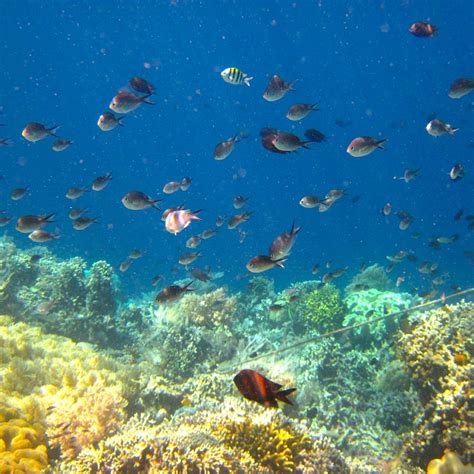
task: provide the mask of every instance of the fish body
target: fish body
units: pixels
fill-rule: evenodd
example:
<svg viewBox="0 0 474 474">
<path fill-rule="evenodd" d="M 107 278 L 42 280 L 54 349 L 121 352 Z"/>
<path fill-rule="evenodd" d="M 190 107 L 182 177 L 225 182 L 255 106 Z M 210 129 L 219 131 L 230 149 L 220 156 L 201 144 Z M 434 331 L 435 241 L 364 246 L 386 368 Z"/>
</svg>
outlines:
<svg viewBox="0 0 474 474">
<path fill-rule="evenodd" d="M 293 405 L 290 399 L 286 398 L 297 389 L 293 388 L 281 391 L 282 385 L 273 382 L 254 370 L 248 369 L 243 369 L 233 379 L 240 393 L 247 399 L 251 401 L 254 401 L 266 407 L 271 407 L 278 408 L 277 400 Z"/>
<path fill-rule="evenodd" d="M 424 22 L 419 21 L 421 22 L 416 22 L 411 25 L 409 29 L 410 33 L 417 37 L 430 37 L 434 36 L 437 31 L 437 27 L 431 24 Z"/>
<path fill-rule="evenodd" d="M 109 106 L 111 110 L 117 113 L 125 114 L 130 112 L 136 109 L 144 103 L 151 105 L 155 105 L 148 100 L 149 94 L 143 96 L 139 96 L 131 92 L 123 90 L 119 92 L 112 100 Z"/>
<path fill-rule="evenodd" d="M 2 215 L 4 216 L 0 216 L 0 227 L 5 227 L 13 218 L 8 216 Z"/>
<path fill-rule="evenodd" d="M 273 75 L 268 85 L 263 94 L 263 98 L 267 101 L 271 102 L 279 100 L 285 96 L 290 90 L 294 90 L 293 86 L 296 81 L 290 82 L 291 83 L 286 82 L 280 77 L 277 75 Z"/>
<path fill-rule="evenodd" d="M 383 143 L 387 141 L 387 139 L 377 139 L 372 137 L 364 136 L 362 137 L 358 137 L 351 141 L 351 142 L 347 148 L 347 153 L 354 157 L 362 157 L 366 156 L 370 154 L 377 149 L 383 149 Z"/>
<path fill-rule="evenodd" d="M 143 78 L 142 78 L 138 76 L 135 76 L 130 79 L 128 83 L 131 88 L 138 92 L 145 94 L 149 96 L 155 93 L 155 87 L 149 82 Z"/>
<path fill-rule="evenodd" d="M 156 275 L 156 276 L 152 278 L 151 282 L 152 286 L 157 286 L 160 281 L 164 279 L 164 275 L 159 274 L 161 275 Z"/>
<path fill-rule="evenodd" d="M 232 216 L 229 218 L 227 226 L 228 229 L 234 229 L 239 225 L 249 220 L 252 214 L 253 213 L 248 211 L 243 213 Z"/>
<path fill-rule="evenodd" d="M 165 288 L 156 296 L 155 301 L 158 304 L 164 305 L 171 304 L 175 302 L 181 298 L 185 293 L 191 291 L 195 291 L 189 286 L 193 283 L 191 282 L 186 285 L 182 286 L 176 285 L 172 285 Z"/>
<path fill-rule="evenodd" d="M 201 270 L 198 268 L 194 268 L 190 270 L 190 275 L 191 273 L 192 277 L 200 281 L 205 282 L 211 280 L 210 272 Z"/>
<path fill-rule="evenodd" d="M 192 179 L 189 177 L 185 177 L 181 180 L 180 185 L 181 192 L 182 191 L 187 191 L 191 185 L 192 183 Z"/>
<path fill-rule="evenodd" d="M 126 259 L 120 263 L 119 268 L 120 272 L 125 273 L 129 268 L 133 261 L 132 259 L 128 258 Z"/>
<path fill-rule="evenodd" d="M 464 96 L 470 93 L 474 88 L 474 79 L 462 78 L 454 81 L 449 89 L 448 96 L 453 99 L 459 99 Z"/>
<path fill-rule="evenodd" d="M 248 202 L 249 198 L 243 196 L 237 195 L 233 200 L 233 206 L 235 209 L 239 209 L 241 208 Z"/>
<path fill-rule="evenodd" d="M 454 135 L 460 128 L 454 128 L 449 124 L 442 121 L 438 119 L 433 119 L 427 124 L 425 128 L 428 134 L 432 136 L 437 137 L 445 134 Z"/>
<path fill-rule="evenodd" d="M 279 132 L 273 136 L 272 142 L 271 142 L 276 149 L 283 152 L 292 152 L 297 150 L 300 148 L 310 148 L 306 145 L 310 142 L 308 141 L 303 141 L 297 136 L 291 133 L 287 132 Z"/>
<path fill-rule="evenodd" d="M 304 196 L 299 202 L 300 206 L 301 206 L 305 208 L 314 208 L 320 205 L 324 200 L 318 197 L 314 196 Z"/>
<path fill-rule="evenodd" d="M 69 211 L 68 216 L 71 220 L 75 220 L 86 212 L 87 212 L 87 209 L 83 208 L 73 208 Z"/>
<path fill-rule="evenodd" d="M 189 265 L 195 261 L 198 258 L 202 256 L 202 252 L 189 252 L 191 253 L 186 253 L 181 255 L 178 260 L 181 265 Z"/>
<path fill-rule="evenodd" d="M 235 144 L 239 142 L 241 138 L 240 134 L 238 134 L 233 137 L 218 144 L 216 146 L 214 150 L 214 156 L 213 154 L 214 159 L 219 161 L 224 160 L 231 154 L 234 149 Z"/>
<path fill-rule="evenodd" d="M 299 121 L 303 119 L 308 116 L 311 112 L 319 110 L 319 105 L 315 103 L 316 104 L 297 103 L 299 104 L 295 104 L 289 108 L 287 113 L 286 118 L 292 121 Z"/>
<path fill-rule="evenodd" d="M 461 164 L 457 164 L 452 167 L 452 168 L 449 173 L 451 180 L 455 181 L 460 179 L 463 178 L 464 174 L 464 166 Z"/>
<path fill-rule="evenodd" d="M 250 86 L 250 81 L 254 78 L 249 76 L 243 72 L 239 69 L 234 67 L 230 67 L 223 70 L 220 74 L 223 80 L 228 83 L 234 85 L 243 85 Z"/>
<path fill-rule="evenodd" d="M 99 118 L 97 124 L 99 128 L 103 131 L 110 131 L 116 128 L 118 125 L 123 126 L 122 122 L 120 121 L 125 117 L 116 117 L 113 113 L 109 112 L 104 112 Z"/>
<path fill-rule="evenodd" d="M 15 201 L 21 200 L 28 192 L 29 190 L 29 188 L 15 188 L 10 194 L 10 198 Z"/>
<path fill-rule="evenodd" d="M 207 229 L 202 232 L 201 232 L 200 236 L 202 240 L 206 240 L 211 238 L 217 234 L 218 233 L 217 229 Z"/>
<path fill-rule="evenodd" d="M 50 214 L 48 215 L 29 215 L 21 216 L 17 221 L 16 226 L 16 230 L 22 233 L 30 233 L 35 230 L 40 229 L 44 226 L 55 221 L 51 220 L 54 216 L 54 214 Z"/>
<path fill-rule="evenodd" d="M 326 136 L 322 133 L 319 131 L 315 129 L 309 129 L 304 132 L 305 137 L 310 141 L 319 143 L 322 142 L 326 140 Z"/>
<path fill-rule="evenodd" d="M 216 221 L 215 223 L 216 227 L 221 227 L 225 222 L 225 217 L 223 216 L 217 216 Z"/>
<path fill-rule="evenodd" d="M 247 263 L 246 267 L 250 272 L 255 273 L 259 273 L 264 272 L 275 267 L 285 268 L 283 264 L 288 258 L 281 258 L 273 261 L 270 256 L 260 255 L 254 257 Z"/>
<path fill-rule="evenodd" d="M 383 207 L 382 211 L 385 216 L 389 216 L 391 214 L 392 210 L 392 204 L 388 202 Z"/>
<path fill-rule="evenodd" d="M 181 182 L 179 181 L 172 181 L 167 183 L 166 183 L 163 188 L 163 193 L 167 194 L 171 194 L 181 189 Z"/>
<path fill-rule="evenodd" d="M 34 143 L 45 138 L 50 135 L 55 136 L 55 132 L 60 126 L 56 126 L 49 128 L 40 123 L 34 122 L 29 122 L 25 127 L 22 132 L 22 136 L 27 140 Z"/>
<path fill-rule="evenodd" d="M 416 169 L 409 169 L 405 170 L 403 178 L 406 183 L 408 183 L 420 174 L 420 168 Z"/>
<path fill-rule="evenodd" d="M 130 191 L 123 197 L 121 201 L 124 206 L 130 210 L 138 211 L 146 209 L 153 207 L 153 208 L 160 209 L 158 203 L 162 200 L 158 199 L 154 200 L 145 194 L 139 191 Z"/>
<path fill-rule="evenodd" d="M 202 237 L 199 235 L 194 235 L 187 240 L 185 245 L 186 245 L 187 248 L 195 248 L 199 246 L 202 241 Z"/>
<path fill-rule="evenodd" d="M 185 209 L 183 210 L 179 210 L 171 211 L 167 216 L 165 220 L 165 227 L 168 232 L 176 235 L 181 232 L 189 226 L 193 220 L 202 220 L 197 216 L 202 210 L 195 211 L 193 212 L 189 210 Z"/>
<path fill-rule="evenodd" d="M 272 243 L 269 250 L 269 255 L 272 260 L 275 261 L 279 260 L 289 255 L 294 244 L 297 235 L 301 229 L 301 227 L 296 227 L 294 222 L 290 230 L 290 231 L 282 233 L 275 238 Z"/>
<path fill-rule="evenodd" d="M 59 234 L 55 234 L 45 231 L 41 229 L 36 229 L 28 235 L 29 239 L 36 243 L 44 243 L 52 240 L 56 240 L 59 239 Z"/>
<path fill-rule="evenodd" d="M 53 143 L 52 148 L 53 151 L 58 152 L 64 151 L 66 149 L 73 143 L 73 141 L 65 139 L 60 138 Z"/>
<path fill-rule="evenodd" d="M 74 220 L 73 219 L 73 224 L 72 224 L 74 229 L 77 230 L 81 231 L 86 229 L 93 224 L 98 222 L 97 218 L 91 218 L 83 216 L 81 216 Z"/>
<path fill-rule="evenodd" d="M 68 199 L 73 200 L 77 199 L 83 195 L 87 190 L 86 188 L 70 187 L 72 188 L 69 188 L 65 196 Z"/>
<path fill-rule="evenodd" d="M 109 183 L 112 179 L 112 173 L 107 173 L 106 175 L 97 177 L 92 183 L 91 188 L 92 186 L 92 190 L 98 192 L 103 190 Z"/>
<path fill-rule="evenodd" d="M 144 256 L 144 252 L 139 249 L 134 249 L 129 253 L 128 258 L 134 260 L 141 258 Z"/>
</svg>

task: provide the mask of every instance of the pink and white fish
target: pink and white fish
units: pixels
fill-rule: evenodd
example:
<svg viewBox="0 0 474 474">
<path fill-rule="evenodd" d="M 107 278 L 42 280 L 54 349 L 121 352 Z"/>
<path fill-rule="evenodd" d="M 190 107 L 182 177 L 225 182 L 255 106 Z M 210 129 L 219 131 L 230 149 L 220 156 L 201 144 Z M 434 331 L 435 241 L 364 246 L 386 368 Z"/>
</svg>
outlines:
<svg viewBox="0 0 474 474">
<path fill-rule="evenodd" d="M 175 210 L 168 213 L 165 220 L 165 227 L 168 232 L 176 235 L 182 231 L 191 224 L 192 220 L 201 220 L 197 215 L 203 210 L 199 210 L 194 212 L 184 209 L 179 210 Z"/>
</svg>

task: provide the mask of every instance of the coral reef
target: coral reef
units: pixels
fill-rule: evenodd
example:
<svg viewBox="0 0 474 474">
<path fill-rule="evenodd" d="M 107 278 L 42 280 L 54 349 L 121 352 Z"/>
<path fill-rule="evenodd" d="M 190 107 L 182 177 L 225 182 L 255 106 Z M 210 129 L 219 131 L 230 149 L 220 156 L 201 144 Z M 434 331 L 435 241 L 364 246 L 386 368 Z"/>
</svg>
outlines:
<svg viewBox="0 0 474 474">
<path fill-rule="evenodd" d="M 11 407 L 1 401 L 4 397 L 0 397 L 0 474 L 7 474 L 13 473 L 18 474 L 22 474 L 41 473 L 48 465 L 48 458 L 44 426 L 38 423 L 32 424 L 25 420 L 24 416 L 20 410 Z"/>
<path fill-rule="evenodd" d="M 470 464 L 465 466 L 454 452 L 448 452 L 440 459 L 432 459 L 428 465 L 426 473 L 429 474 L 474 474 L 474 467 Z"/>
<path fill-rule="evenodd" d="M 344 316 L 343 326 L 350 326 L 391 313 L 403 310 L 413 305 L 415 301 L 414 297 L 407 293 L 397 293 L 386 291 L 379 291 L 375 289 L 353 292 L 343 299 L 348 309 L 348 313 Z M 360 347 L 367 347 L 373 344 L 379 344 L 387 339 L 388 336 L 394 333 L 399 326 L 399 322 L 397 318 L 387 318 L 372 324 L 355 329 L 350 332 L 351 340 Z"/>
<path fill-rule="evenodd" d="M 377 264 L 375 264 L 368 267 L 353 277 L 350 283 L 345 288 L 345 295 L 355 291 L 374 289 L 382 292 L 390 290 L 394 288 L 394 285 L 388 277 L 384 267 Z"/>
<path fill-rule="evenodd" d="M 342 456 L 325 437 L 313 437 L 304 426 L 293 421 L 274 410 L 268 410 L 228 399 L 225 408 L 217 411 L 200 410 L 193 413 L 185 412 L 173 419 L 157 425 L 152 424 L 145 418 L 132 418 L 118 434 L 100 443 L 98 447 L 91 447 L 83 451 L 75 461 L 61 467 L 61 473 L 99 472 L 106 467 L 113 472 L 135 472 L 242 473 L 255 472 L 280 473 L 331 472 L 344 474 L 350 472 Z"/>
<path fill-rule="evenodd" d="M 428 312 L 406 333 L 400 331 L 396 341 L 397 354 L 405 364 L 417 389 L 423 405 L 413 430 L 413 434 L 404 446 L 403 456 L 411 466 L 426 466 L 430 460 L 440 457 L 445 449 L 456 451 L 463 463 L 474 463 L 474 422 L 474 395 L 471 384 L 474 377 L 474 342 L 472 336 L 474 332 L 474 305 L 470 303 L 461 303 L 456 305 L 446 305 L 441 308 Z"/>
</svg>

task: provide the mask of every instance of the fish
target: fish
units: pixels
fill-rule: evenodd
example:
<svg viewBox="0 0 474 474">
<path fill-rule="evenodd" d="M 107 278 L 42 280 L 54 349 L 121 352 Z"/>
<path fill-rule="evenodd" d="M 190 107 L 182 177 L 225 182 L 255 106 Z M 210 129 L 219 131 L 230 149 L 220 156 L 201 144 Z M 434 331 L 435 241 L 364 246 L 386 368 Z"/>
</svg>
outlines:
<svg viewBox="0 0 474 474">
<path fill-rule="evenodd" d="M 249 220 L 253 213 L 248 211 L 232 216 L 229 218 L 227 226 L 228 229 L 234 229 L 239 225 Z"/>
<path fill-rule="evenodd" d="M 448 92 L 448 96 L 453 99 L 459 99 L 468 94 L 474 90 L 474 80 L 467 78 L 461 78 L 456 80 L 452 83 Z"/>
<path fill-rule="evenodd" d="M 206 282 L 211 280 L 210 271 L 204 271 L 198 268 L 194 268 L 190 270 L 190 272 L 191 276 L 196 279 L 203 282 Z"/>
<path fill-rule="evenodd" d="M 12 144 L 11 140 L 8 138 L 0 138 L 0 145 L 3 146 L 8 146 Z"/>
<path fill-rule="evenodd" d="M 195 291 L 189 287 L 193 284 L 192 280 L 191 282 L 183 286 L 176 285 L 172 285 L 165 288 L 159 292 L 155 299 L 155 303 L 163 305 L 171 304 L 177 301 L 187 292 Z"/>
<path fill-rule="evenodd" d="M 182 206 L 177 206 L 179 207 L 174 207 L 165 209 L 161 216 L 161 219 L 164 223 L 166 220 L 166 218 L 171 212 L 179 210 L 183 210 L 186 208 Z"/>
<path fill-rule="evenodd" d="M 120 272 L 124 273 L 128 270 L 130 266 L 133 262 L 133 260 L 129 258 L 126 258 L 125 260 L 120 263 L 119 268 Z"/>
<path fill-rule="evenodd" d="M 244 196 L 239 195 L 233 198 L 233 206 L 235 209 L 239 209 L 246 205 L 249 199 L 248 197 L 244 197 Z"/>
<path fill-rule="evenodd" d="M 128 91 L 122 90 L 116 94 L 110 103 L 109 108 L 113 111 L 117 113 L 125 114 L 130 112 L 136 109 L 144 103 L 150 105 L 154 105 L 154 103 L 148 100 L 149 94 L 143 96 L 139 96 L 133 93 Z"/>
<path fill-rule="evenodd" d="M 326 136 L 322 133 L 319 131 L 315 129 L 309 129 L 304 132 L 304 135 L 309 141 L 319 143 L 325 141 L 326 141 Z"/>
<path fill-rule="evenodd" d="M 241 244 L 245 241 L 246 237 L 250 234 L 250 232 L 240 229 L 238 231 L 238 239 L 240 244 Z"/>
<path fill-rule="evenodd" d="M 347 267 L 340 268 L 331 272 L 325 274 L 322 278 L 322 282 L 325 283 L 329 283 L 333 280 L 340 277 L 341 276 L 347 271 L 349 267 L 345 266 Z"/>
<path fill-rule="evenodd" d="M 302 140 L 294 134 L 289 132 L 278 132 L 273 136 L 272 143 L 275 148 L 280 151 L 287 152 L 293 152 L 301 148 L 309 149 L 308 144 L 311 141 L 306 141 Z"/>
<path fill-rule="evenodd" d="M 141 258 L 144 256 L 144 252 L 139 249 L 133 249 L 129 254 L 127 258 L 134 260 Z"/>
<path fill-rule="evenodd" d="M 142 78 L 138 76 L 133 76 L 128 82 L 129 86 L 136 91 L 145 94 L 149 96 L 155 93 L 155 87 L 149 82 L 143 78 Z"/>
<path fill-rule="evenodd" d="M 247 270 L 253 273 L 260 273 L 271 269 L 277 267 L 284 268 L 283 264 L 288 258 L 281 258 L 276 260 L 272 260 L 270 256 L 259 255 L 252 258 L 246 265 Z"/>
<path fill-rule="evenodd" d="M 217 234 L 219 230 L 215 229 L 207 229 L 200 233 L 200 235 L 201 239 L 206 240 L 211 238 Z"/>
<path fill-rule="evenodd" d="M 367 136 L 357 137 L 358 138 L 353 139 L 347 148 L 347 153 L 354 157 L 363 157 L 369 155 L 377 149 L 384 149 L 383 145 L 388 139 L 378 139 L 371 137 Z"/>
<path fill-rule="evenodd" d="M 235 67 L 228 67 L 223 70 L 220 74 L 221 78 L 227 83 L 234 85 L 245 85 L 250 87 L 250 82 L 253 78 L 239 69 Z"/>
<path fill-rule="evenodd" d="M 219 161 L 224 160 L 231 154 L 234 149 L 235 144 L 241 141 L 242 137 L 240 133 L 222 142 L 218 143 L 215 147 L 214 152 L 214 156 L 213 154 L 214 159 Z"/>
<path fill-rule="evenodd" d="M 278 408 L 277 399 L 292 406 L 293 402 L 287 396 L 296 391 L 296 388 L 281 390 L 283 386 L 268 379 L 261 374 L 251 369 L 243 369 L 235 376 L 233 380 L 239 391 L 246 399 L 256 402 L 266 407 Z"/>
<path fill-rule="evenodd" d="M 263 128 L 260 132 L 262 146 L 269 151 L 275 153 L 282 154 L 291 153 L 287 151 L 282 151 L 275 147 L 276 146 L 272 143 L 277 136 L 279 132 L 278 130 L 269 128 Z"/>
<path fill-rule="evenodd" d="M 390 215 L 392 211 L 392 207 L 391 203 L 387 202 L 383 207 L 382 212 L 385 216 L 389 216 Z"/>
<path fill-rule="evenodd" d="M 88 209 L 82 208 L 73 208 L 69 211 L 68 216 L 69 218 L 73 220 L 77 219 L 79 217 L 88 211 Z"/>
<path fill-rule="evenodd" d="M 318 273 L 319 273 L 320 269 L 320 265 L 321 264 L 318 263 L 314 264 L 311 270 L 311 273 L 314 275 Z"/>
<path fill-rule="evenodd" d="M 4 226 L 8 225 L 8 224 L 13 218 L 8 216 L 2 215 L 4 216 L 0 216 L 0 227 L 4 227 Z"/>
<path fill-rule="evenodd" d="M 299 200 L 299 205 L 305 208 L 314 208 L 318 206 L 323 203 L 324 203 L 324 199 L 314 196 L 305 196 Z"/>
<path fill-rule="evenodd" d="M 439 29 L 437 27 L 431 24 L 424 22 L 420 21 L 414 23 L 410 26 L 409 31 L 411 34 L 417 37 L 433 37 Z"/>
<path fill-rule="evenodd" d="M 47 300 L 40 303 L 36 306 L 36 312 L 42 315 L 46 315 L 48 314 L 57 306 L 58 302 L 54 300 Z"/>
<path fill-rule="evenodd" d="M 421 168 L 417 168 L 419 169 L 409 169 L 405 170 L 404 174 L 403 179 L 406 183 L 408 183 L 416 177 L 419 176 L 419 175 Z"/>
<path fill-rule="evenodd" d="M 97 219 L 98 218 L 91 218 L 83 216 L 81 216 L 74 220 L 72 225 L 75 230 L 77 230 L 81 231 L 86 229 L 91 225 L 94 223 L 99 223 Z"/>
<path fill-rule="evenodd" d="M 319 104 L 316 103 L 312 104 L 303 103 L 299 103 L 293 105 L 289 108 L 287 113 L 286 118 L 292 121 L 298 121 L 302 120 L 310 114 L 311 112 L 319 110 Z"/>
<path fill-rule="evenodd" d="M 66 150 L 71 144 L 75 143 L 71 140 L 65 139 L 60 138 L 54 142 L 52 146 L 52 150 L 56 152 L 60 152 Z"/>
<path fill-rule="evenodd" d="M 10 198 L 15 201 L 17 201 L 21 199 L 28 193 L 29 189 L 28 187 L 24 188 L 17 188 L 10 192 Z"/>
<path fill-rule="evenodd" d="M 181 191 L 187 191 L 191 185 L 192 183 L 192 179 L 189 177 L 184 177 L 181 181 L 180 187 Z"/>
<path fill-rule="evenodd" d="M 442 121 L 438 119 L 433 119 L 427 124 L 425 128 L 428 134 L 432 136 L 437 137 L 446 134 L 446 133 L 453 136 L 460 128 L 454 128 L 449 124 Z"/>
<path fill-rule="evenodd" d="M 40 229 L 46 225 L 55 222 L 53 219 L 55 215 L 54 213 L 46 215 L 25 215 L 18 218 L 16 225 L 16 230 L 22 233 L 30 233 L 35 230 Z"/>
<path fill-rule="evenodd" d="M 459 221 L 462 217 L 464 213 L 464 209 L 460 208 L 462 209 L 459 209 L 456 213 L 453 218 L 455 221 Z"/>
<path fill-rule="evenodd" d="M 289 232 L 284 232 L 276 237 L 273 241 L 270 247 L 269 251 L 269 255 L 272 261 L 276 261 L 280 260 L 284 257 L 289 255 L 294 245 L 297 234 L 301 231 L 301 227 L 296 227 L 294 221 L 291 228 Z"/>
<path fill-rule="evenodd" d="M 285 305 L 276 303 L 275 303 L 269 306 L 270 313 L 271 312 L 278 312 L 285 308 Z"/>
<path fill-rule="evenodd" d="M 352 123 L 352 121 L 348 119 L 341 118 L 337 118 L 335 121 L 335 123 L 337 126 L 342 128 L 350 126 Z"/>
<path fill-rule="evenodd" d="M 454 234 L 451 236 L 443 236 L 434 238 L 433 241 L 434 241 L 440 244 L 449 244 L 454 242 L 458 240 L 459 238 L 459 234 Z"/>
<path fill-rule="evenodd" d="M 36 254 L 32 254 L 30 258 L 30 263 L 33 265 L 37 264 L 41 259 L 42 257 L 42 255 Z"/>
<path fill-rule="evenodd" d="M 182 210 L 178 210 L 172 211 L 167 215 L 165 222 L 165 227 L 168 232 L 176 235 L 181 232 L 189 226 L 193 220 L 202 220 L 197 216 L 203 210 L 198 210 L 193 212 L 187 209 Z"/>
<path fill-rule="evenodd" d="M 41 229 L 36 229 L 28 235 L 29 239 L 36 243 L 43 243 L 59 239 L 59 234 L 55 234 L 45 231 Z"/>
<path fill-rule="evenodd" d="M 164 279 L 164 275 L 160 275 L 162 274 L 154 276 L 151 280 L 151 285 L 153 286 L 157 286 L 160 281 Z"/>
<path fill-rule="evenodd" d="M 144 210 L 152 207 L 159 210 L 160 208 L 158 203 L 162 201 L 161 199 L 153 199 L 148 196 L 140 191 L 130 191 L 122 198 L 121 202 L 127 209 L 137 211 Z"/>
<path fill-rule="evenodd" d="M 109 183 L 112 179 L 112 173 L 110 172 L 106 174 L 107 175 L 97 177 L 92 183 L 91 187 L 93 191 L 99 192 L 103 190 Z"/>
<path fill-rule="evenodd" d="M 178 260 L 181 265 L 189 265 L 202 256 L 202 252 L 189 252 L 191 253 L 186 253 L 179 256 L 179 260 Z"/>
<path fill-rule="evenodd" d="M 87 190 L 86 188 L 70 187 L 66 193 L 65 197 L 71 200 L 73 200 L 77 199 L 83 195 Z"/>
<path fill-rule="evenodd" d="M 215 223 L 216 227 L 221 227 L 225 222 L 225 218 L 226 217 L 218 215 L 220 216 L 217 216 L 216 221 Z"/>
<path fill-rule="evenodd" d="M 192 236 L 187 240 L 185 245 L 186 245 L 187 248 L 196 248 L 202 241 L 202 237 L 199 235 L 196 235 Z"/>
<path fill-rule="evenodd" d="M 294 85 L 296 81 L 290 82 L 285 82 L 282 78 L 277 75 L 273 75 L 268 85 L 263 94 L 263 98 L 267 101 L 271 102 L 279 100 L 285 96 L 290 90 L 293 91 L 294 89 Z"/>
<path fill-rule="evenodd" d="M 401 286 L 400 285 L 404 282 L 405 282 L 405 277 L 403 276 L 399 276 L 398 278 L 397 276 L 396 282 L 396 286 L 397 288 Z"/>
<path fill-rule="evenodd" d="M 452 168 L 449 173 L 450 178 L 454 181 L 462 179 L 464 176 L 464 166 L 461 164 L 457 164 L 452 167 Z"/>
<path fill-rule="evenodd" d="M 403 231 L 407 229 L 411 224 L 413 221 L 413 219 L 411 218 L 404 218 L 406 219 L 402 219 L 399 224 L 399 229 Z"/>
<path fill-rule="evenodd" d="M 179 181 L 172 181 L 167 183 L 166 183 L 163 188 L 163 193 L 167 194 L 171 194 L 181 189 L 181 182 Z"/>
<path fill-rule="evenodd" d="M 49 136 L 53 136 L 58 137 L 54 134 L 60 126 L 55 126 L 48 128 L 41 123 L 33 122 L 29 122 L 25 127 L 22 132 L 22 136 L 27 140 L 34 143 L 43 139 Z"/>
<path fill-rule="evenodd" d="M 99 118 L 97 124 L 99 128 L 103 131 L 110 131 L 116 128 L 118 125 L 123 126 L 122 121 L 125 116 L 117 117 L 111 112 L 104 112 Z"/>
</svg>

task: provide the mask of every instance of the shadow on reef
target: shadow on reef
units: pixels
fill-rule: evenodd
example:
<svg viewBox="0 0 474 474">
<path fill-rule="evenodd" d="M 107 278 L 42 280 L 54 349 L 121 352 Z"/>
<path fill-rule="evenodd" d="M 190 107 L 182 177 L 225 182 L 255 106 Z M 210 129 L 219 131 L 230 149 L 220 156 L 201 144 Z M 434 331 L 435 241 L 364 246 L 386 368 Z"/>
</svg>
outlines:
<svg viewBox="0 0 474 474">
<path fill-rule="evenodd" d="M 473 303 L 462 303 L 402 318 L 384 320 L 359 330 L 309 343 L 287 353 L 264 358 L 247 366 L 288 387 L 297 387 L 293 405 L 270 410 L 243 399 L 232 383 L 233 373 L 221 374 L 218 369 L 224 364 L 242 369 L 240 361 L 332 329 L 341 328 L 417 304 L 417 298 L 397 291 L 378 266 L 356 277 L 343 294 L 333 285 L 320 286 L 318 281 L 296 283 L 283 292 L 275 292 L 271 280 L 256 276 L 244 291 L 232 295 L 211 282 L 200 285 L 172 306 L 152 306 L 153 294 L 128 302 L 119 291 L 119 280 L 107 262 L 97 262 L 89 268 L 80 258 L 61 260 L 42 249 L 40 262 L 32 263 L 30 253 L 21 251 L 5 240 L 1 247 L 0 271 L 4 277 L 0 286 L 0 312 L 12 315 L 0 317 L 0 472 L 40 472 L 47 464 L 51 472 L 63 473 L 228 472 L 303 473 L 322 472 L 335 473 L 414 472 L 441 472 L 444 465 L 472 463 L 474 400 L 469 382 L 473 380 Z M 442 459 L 444 449 L 454 453 Z"/>
</svg>

